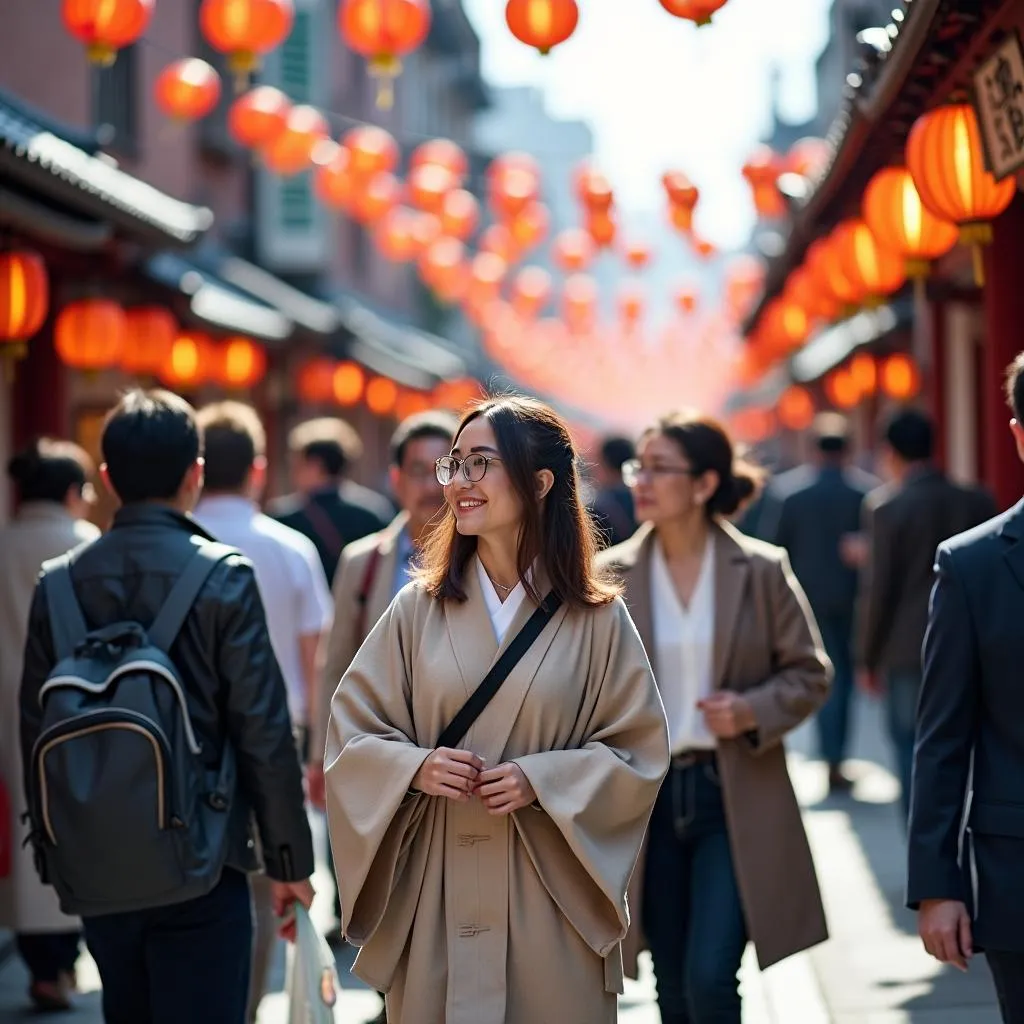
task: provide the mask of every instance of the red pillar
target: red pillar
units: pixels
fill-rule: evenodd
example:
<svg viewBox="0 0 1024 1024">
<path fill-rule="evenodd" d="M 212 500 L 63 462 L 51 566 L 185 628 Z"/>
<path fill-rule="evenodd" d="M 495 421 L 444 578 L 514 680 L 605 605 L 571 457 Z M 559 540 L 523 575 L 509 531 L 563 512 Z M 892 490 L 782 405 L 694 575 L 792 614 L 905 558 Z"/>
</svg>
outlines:
<svg viewBox="0 0 1024 1024">
<path fill-rule="evenodd" d="M 67 439 L 70 435 L 70 412 L 68 400 L 67 371 L 54 350 L 52 338 L 53 319 L 52 314 L 40 332 L 28 342 L 26 358 L 16 364 L 13 386 L 13 444 L 15 450 L 20 450 L 37 436 L 51 436 Z"/>
<path fill-rule="evenodd" d="M 985 451 L 985 483 L 992 490 L 1001 509 L 1007 508 L 1024 496 L 1024 469 L 1017 455 L 1008 427 L 1010 413 L 1005 402 L 1004 385 L 1006 368 L 1024 345 L 1024 290 L 1021 286 L 1021 275 L 1024 271 L 1024 196 L 1018 193 L 1010 207 L 995 223 L 993 244 L 986 251 L 984 301 L 985 317 L 984 362 L 984 400 L 980 407 L 983 420 L 981 435 Z"/>
</svg>

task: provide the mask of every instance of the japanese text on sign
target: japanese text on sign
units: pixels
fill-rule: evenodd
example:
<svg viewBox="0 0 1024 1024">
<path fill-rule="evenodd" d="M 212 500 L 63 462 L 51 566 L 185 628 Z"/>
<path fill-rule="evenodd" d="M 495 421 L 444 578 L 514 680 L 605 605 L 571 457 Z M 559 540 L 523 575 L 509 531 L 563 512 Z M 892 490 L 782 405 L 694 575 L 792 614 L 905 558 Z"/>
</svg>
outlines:
<svg viewBox="0 0 1024 1024">
<path fill-rule="evenodd" d="M 997 180 L 1005 178 L 1024 164 L 1024 59 L 1018 37 L 1013 34 L 979 67 L 974 76 L 974 103 L 984 141 L 988 167 Z"/>
</svg>

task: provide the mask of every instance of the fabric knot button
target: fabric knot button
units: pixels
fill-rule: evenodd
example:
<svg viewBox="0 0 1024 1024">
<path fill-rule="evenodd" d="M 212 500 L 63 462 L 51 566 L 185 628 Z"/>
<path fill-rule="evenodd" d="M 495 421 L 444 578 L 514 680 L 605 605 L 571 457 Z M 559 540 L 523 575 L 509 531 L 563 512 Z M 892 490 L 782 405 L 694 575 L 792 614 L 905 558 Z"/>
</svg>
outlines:
<svg viewBox="0 0 1024 1024">
<path fill-rule="evenodd" d="M 483 834 L 474 834 L 464 833 L 457 836 L 457 845 L 461 847 L 472 847 L 475 843 L 490 840 L 491 836 Z"/>
<path fill-rule="evenodd" d="M 212 793 L 207 798 L 209 806 L 216 811 L 223 811 L 227 809 L 228 803 L 224 796 L 219 793 Z"/>
<path fill-rule="evenodd" d="M 471 924 L 467 925 L 459 925 L 458 932 L 459 937 L 474 937 L 483 932 L 491 930 L 488 926 Z"/>
</svg>

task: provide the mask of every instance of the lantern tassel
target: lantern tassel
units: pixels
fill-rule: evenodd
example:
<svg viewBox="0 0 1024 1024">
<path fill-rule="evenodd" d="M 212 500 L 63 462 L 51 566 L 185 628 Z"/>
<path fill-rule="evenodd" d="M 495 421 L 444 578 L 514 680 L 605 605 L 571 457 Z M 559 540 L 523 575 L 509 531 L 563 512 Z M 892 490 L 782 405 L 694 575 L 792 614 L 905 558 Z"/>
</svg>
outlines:
<svg viewBox="0 0 1024 1024">
<path fill-rule="evenodd" d="M 401 61 L 392 54 L 384 54 L 372 58 L 369 63 L 369 72 L 371 76 L 378 80 L 376 103 L 377 108 L 383 110 L 391 110 L 394 105 L 394 81 L 401 74 L 402 68 Z"/>
<path fill-rule="evenodd" d="M 979 243 L 975 243 L 972 247 L 972 259 L 975 284 L 980 288 L 984 286 L 985 282 L 984 263 L 983 246 Z"/>
</svg>

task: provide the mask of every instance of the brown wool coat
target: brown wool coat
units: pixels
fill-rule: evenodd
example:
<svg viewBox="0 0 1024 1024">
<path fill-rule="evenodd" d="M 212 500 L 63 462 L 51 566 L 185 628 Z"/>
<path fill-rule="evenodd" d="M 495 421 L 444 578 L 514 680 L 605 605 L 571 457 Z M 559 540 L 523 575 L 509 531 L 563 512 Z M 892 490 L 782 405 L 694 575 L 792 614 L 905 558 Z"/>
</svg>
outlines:
<svg viewBox="0 0 1024 1024">
<path fill-rule="evenodd" d="M 417 586 L 404 589 L 360 649 L 334 696 L 327 746 L 326 771 L 330 837 L 340 885 L 344 933 L 360 948 L 355 973 L 386 995 L 391 1024 L 613 1024 L 622 980 L 621 941 L 627 930 L 626 889 L 669 758 L 665 715 L 643 646 L 621 600 L 586 612 L 561 607 L 462 742 L 492 766 L 514 759 L 531 782 L 539 804 L 505 816 L 490 816 L 476 797 L 465 804 L 410 791 L 410 784 L 442 731 L 534 609 L 527 598 L 499 648 L 472 563 L 467 570 L 467 602 L 436 602 Z"/>
<path fill-rule="evenodd" d="M 783 550 L 747 537 L 725 522 L 715 527 L 715 623 L 714 666 L 716 687 L 743 693 L 756 715 L 761 743 L 755 748 L 747 738 L 718 742 L 719 769 L 732 852 L 747 925 L 762 969 L 827 939 L 827 929 L 814 865 L 787 767 L 783 737 L 822 705 L 827 695 L 831 671 L 813 616 Z M 626 584 L 626 603 L 648 652 L 655 651 L 651 599 L 651 554 L 656 535 L 648 525 L 628 541 L 601 554 L 600 563 L 617 571 Z M 626 975 L 636 977 L 636 957 L 645 946 L 641 917 L 645 849 L 630 882 L 629 902 L 632 924 L 623 949 Z"/>
</svg>

